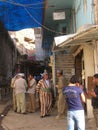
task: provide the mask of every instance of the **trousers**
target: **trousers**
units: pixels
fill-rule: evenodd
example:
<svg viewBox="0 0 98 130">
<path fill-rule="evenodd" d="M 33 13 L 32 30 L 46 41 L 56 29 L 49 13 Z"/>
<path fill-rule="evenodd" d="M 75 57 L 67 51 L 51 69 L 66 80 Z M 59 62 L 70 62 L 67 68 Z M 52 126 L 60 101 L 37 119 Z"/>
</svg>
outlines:
<svg viewBox="0 0 98 130">
<path fill-rule="evenodd" d="M 18 93 L 20 94 L 16 94 L 16 98 L 17 106 L 17 112 L 25 113 L 26 111 L 26 106 L 25 93 Z"/>
<path fill-rule="evenodd" d="M 94 109 L 93 108 L 93 112 L 96 124 L 96 127 L 98 127 L 98 108 Z"/>
<path fill-rule="evenodd" d="M 17 110 L 17 106 L 16 99 L 15 90 L 13 88 L 13 110 L 16 111 Z"/>
<path fill-rule="evenodd" d="M 68 111 L 67 115 L 68 125 L 68 130 L 74 130 L 75 125 L 76 125 L 78 130 L 85 130 L 85 121 L 84 110 L 77 110 L 73 111 Z"/>
<path fill-rule="evenodd" d="M 35 94 L 30 93 L 28 94 L 29 98 L 28 96 L 29 101 L 29 105 L 28 110 L 30 112 L 35 112 L 36 110 L 36 103 Z"/>
<path fill-rule="evenodd" d="M 65 110 L 65 98 L 62 92 L 58 94 L 58 106 L 57 104 L 58 110 L 58 114 L 59 116 L 64 114 Z"/>
</svg>

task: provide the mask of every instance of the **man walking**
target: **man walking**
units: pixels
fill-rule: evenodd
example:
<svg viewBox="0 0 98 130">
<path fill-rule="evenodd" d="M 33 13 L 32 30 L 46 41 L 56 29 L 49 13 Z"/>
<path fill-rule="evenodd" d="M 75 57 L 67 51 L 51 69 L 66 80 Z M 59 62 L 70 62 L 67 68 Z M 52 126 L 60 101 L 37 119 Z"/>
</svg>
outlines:
<svg viewBox="0 0 98 130">
<path fill-rule="evenodd" d="M 61 70 L 57 70 L 58 84 L 57 82 L 56 88 L 57 86 L 58 96 L 58 100 L 57 104 L 58 114 L 56 117 L 56 119 L 61 119 L 65 118 L 65 114 L 64 116 L 65 112 L 65 99 L 62 91 L 64 86 L 68 85 L 66 84 L 66 80 L 64 76 L 63 75 L 63 71 Z"/>
<path fill-rule="evenodd" d="M 17 74 L 17 80 L 15 82 L 15 91 L 17 106 L 17 113 L 27 114 L 26 113 L 26 103 L 25 96 L 27 85 L 26 80 L 22 78 L 23 76 L 23 74 L 19 73 L 21 74 Z"/>
<path fill-rule="evenodd" d="M 68 105 L 68 111 L 67 115 L 68 121 L 68 130 L 74 130 L 74 127 L 77 126 L 77 129 L 80 130 L 85 130 L 85 119 L 83 107 L 82 105 L 82 101 L 83 101 L 84 103 L 85 101 L 85 97 L 82 89 L 81 88 L 76 86 L 76 85 L 79 81 L 77 77 L 75 75 L 71 77 L 69 85 L 64 87 L 63 92 L 66 98 L 66 101 Z M 83 100 L 81 101 L 81 98 Z"/>
</svg>

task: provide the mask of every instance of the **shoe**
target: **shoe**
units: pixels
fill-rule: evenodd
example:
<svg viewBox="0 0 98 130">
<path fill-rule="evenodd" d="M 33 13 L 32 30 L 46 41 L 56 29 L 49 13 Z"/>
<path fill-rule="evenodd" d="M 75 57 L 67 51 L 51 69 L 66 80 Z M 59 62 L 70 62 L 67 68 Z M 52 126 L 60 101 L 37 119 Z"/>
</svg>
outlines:
<svg viewBox="0 0 98 130">
<path fill-rule="evenodd" d="M 17 112 L 17 110 L 14 110 L 14 112 Z"/>
<path fill-rule="evenodd" d="M 25 112 L 23 113 L 21 114 L 28 114 Z"/>
<path fill-rule="evenodd" d="M 52 116 L 50 114 L 46 114 L 47 117 Z"/>
<path fill-rule="evenodd" d="M 60 120 L 61 119 L 65 119 L 65 116 L 63 115 L 59 116 L 61 115 L 57 115 L 56 118 L 56 119 Z"/>
<path fill-rule="evenodd" d="M 35 113 L 33 111 L 29 111 L 26 113 Z"/>
<path fill-rule="evenodd" d="M 31 110 L 26 111 L 29 113 L 35 113 L 37 111 L 33 110 L 29 111 Z"/>
<path fill-rule="evenodd" d="M 40 118 L 45 118 L 45 114 L 44 116 L 40 116 Z"/>
<path fill-rule="evenodd" d="M 22 114 L 20 112 L 16 112 L 18 114 Z"/>
</svg>

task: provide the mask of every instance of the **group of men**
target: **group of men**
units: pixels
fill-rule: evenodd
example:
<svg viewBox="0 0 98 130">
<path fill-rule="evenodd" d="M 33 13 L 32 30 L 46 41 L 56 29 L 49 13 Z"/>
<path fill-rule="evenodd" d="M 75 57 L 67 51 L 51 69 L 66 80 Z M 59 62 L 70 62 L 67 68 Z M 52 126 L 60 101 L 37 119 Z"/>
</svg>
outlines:
<svg viewBox="0 0 98 130">
<path fill-rule="evenodd" d="M 52 81 L 49 77 L 49 74 L 46 72 L 45 71 L 42 75 L 42 78 L 37 84 L 33 74 L 30 74 L 27 79 L 27 82 L 24 77 L 24 74 L 21 73 L 17 74 L 13 79 L 12 77 L 11 86 L 13 89 L 13 108 L 15 112 L 20 113 L 26 114 L 27 111 L 30 112 L 35 112 L 36 110 L 36 96 L 35 94 L 36 92 L 39 98 L 40 103 L 39 103 L 41 111 L 40 117 L 42 117 L 42 118 L 50 115 L 51 107 L 55 104 L 53 104 L 55 99 L 54 98 L 54 92 L 55 88 Z M 66 85 L 66 81 L 63 75 L 62 71 L 58 70 L 57 72 L 58 82 L 56 86 L 58 90 L 58 105 L 57 103 L 58 110 L 58 114 L 56 118 L 57 119 L 61 119 L 65 117 L 64 113 L 65 111 L 65 101 L 64 96 L 62 92 L 62 87 Z M 26 108 L 26 94 L 24 93 L 28 93 L 28 97 L 29 103 L 27 107 L 28 107 L 28 110 Z"/>
<path fill-rule="evenodd" d="M 36 108 L 35 92 L 36 82 L 35 78 L 34 80 L 34 75 L 31 75 L 31 73 L 28 77 L 28 84 L 24 77 L 24 74 L 22 73 L 17 74 L 13 79 L 12 77 L 11 86 L 13 89 L 13 108 L 15 112 L 19 113 L 26 114 L 26 92 L 28 93 L 29 104 L 28 111 L 31 112 L 35 112 Z"/>
<path fill-rule="evenodd" d="M 13 101 L 14 111 L 18 112 L 16 113 L 21 113 L 26 114 L 26 99 L 25 95 L 26 91 L 28 93 L 29 101 L 29 112 L 35 112 L 36 110 L 36 102 L 35 93 L 37 93 L 40 101 L 40 117 L 43 118 L 49 116 L 50 116 L 51 110 L 52 105 L 54 96 L 54 89 L 58 88 L 57 89 L 58 93 L 57 107 L 58 113 L 56 117 L 56 119 L 61 119 L 65 118 L 65 112 L 67 111 L 68 125 L 68 130 L 74 130 L 75 125 L 77 125 L 77 129 L 80 130 L 85 130 L 85 118 L 84 109 L 82 104 L 84 104 L 81 102 L 85 102 L 85 96 L 83 91 L 80 86 L 79 81 L 79 80 L 76 75 L 73 75 L 70 79 L 68 84 L 64 76 L 63 77 L 63 72 L 60 70 L 58 70 L 57 73 L 58 81 L 56 86 L 54 88 L 54 86 L 51 79 L 49 79 L 49 74 L 46 72 L 43 73 L 43 77 L 37 84 L 36 81 L 34 78 L 34 75 L 29 75 L 27 81 L 22 77 L 25 75 L 21 74 L 18 74 L 12 79 L 11 86 L 13 89 Z M 88 92 L 88 96 L 89 94 L 92 98 L 92 105 L 94 109 L 94 115 L 96 122 L 97 128 L 98 126 L 98 84 L 98 74 L 95 74 L 93 78 L 94 84 L 95 82 L 95 87 L 92 91 Z M 67 108 L 67 110 L 66 109 L 64 108 Z"/>
</svg>

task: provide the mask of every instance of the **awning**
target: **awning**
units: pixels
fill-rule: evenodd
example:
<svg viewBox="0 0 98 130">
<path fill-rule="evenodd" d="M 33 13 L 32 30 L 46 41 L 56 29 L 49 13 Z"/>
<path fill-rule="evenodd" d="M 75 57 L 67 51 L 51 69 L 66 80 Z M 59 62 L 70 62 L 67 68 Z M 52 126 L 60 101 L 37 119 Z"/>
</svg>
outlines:
<svg viewBox="0 0 98 130">
<path fill-rule="evenodd" d="M 94 40 L 98 40 L 98 25 L 94 25 L 92 26 L 91 26 L 87 29 L 79 33 L 74 33 L 76 34 L 71 35 L 71 37 L 67 38 L 65 41 L 58 45 L 59 48 L 64 48 L 65 47 L 79 45 L 84 44 L 88 44 L 92 42 Z M 66 36 L 65 34 L 65 37 L 68 37 L 68 35 Z"/>
<path fill-rule="evenodd" d="M 0 0 L 0 20 L 4 25 L 7 30 L 11 31 L 15 31 L 27 28 L 41 27 L 42 25 L 43 10 L 44 6 L 44 0 Z"/>
<path fill-rule="evenodd" d="M 70 35 L 65 35 L 56 37 L 54 38 L 56 46 L 58 46 L 62 43 L 66 41 L 70 38 L 71 38 L 77 34 L 68 34 Z"/>
</svg>

